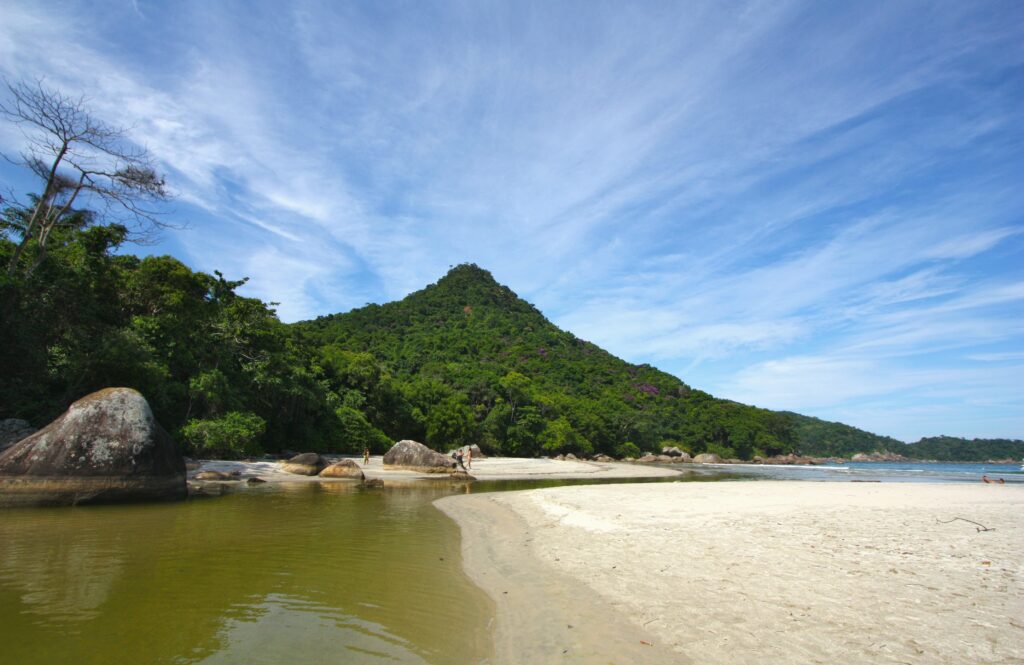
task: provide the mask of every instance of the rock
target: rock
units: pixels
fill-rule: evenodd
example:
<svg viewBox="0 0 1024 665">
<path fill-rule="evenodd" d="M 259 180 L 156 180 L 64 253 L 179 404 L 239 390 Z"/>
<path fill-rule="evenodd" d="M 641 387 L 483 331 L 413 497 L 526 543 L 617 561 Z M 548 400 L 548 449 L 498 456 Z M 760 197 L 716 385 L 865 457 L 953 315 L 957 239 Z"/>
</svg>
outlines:
<svg viewBox="0 0 1024 665">
<path fill-rule="evenodd" d="M 637 462 L 646 463 L 656 462 L 658 457 L 652 454 L 648 453 L 636 460 Z"/>
<path fill-rule="evenodd" d="M 264 484 L 268 481 L 258 477 L 251 477 L 246 480 L 248 485 L 253 485 Z"/>
<path fill-rule="evenodd" d="M 230 473 L 209 470 L 205 471 L 201 471 L 194 476 L 194 480 L 207 481 L 236 481 L 240 480 L 240 472 L 234 472 Z"/>
<path fill-rule="evenodd" d="M 674 457 L 679 457 L 683 455 L 684 451 L 674 446 L 668 447 L 663 447 L 662 454 Z"/>
<path fill-rule="evenodd" d="M 566 459 L 565 458 L 564 454 L 560 454 L 552 458 L 558 461 L 563 461 Z"/>
<path fill-rule="evenodd" d="M 682 463 L 691 463 L 693 460 L 690 454 L 684 451 L 683 451 L 681 455 L 675 459 L 676 461 Z"/>
<path fill-rule="evenodd" d="M 186 470 L 182 455 L 164 429 L 157 423 L 145 398 L 135 390 L 127 388 L 109 388 L 91 394 L 75 402 L 55 421 L 0 453 L 0 506 L 23 505 L 66 505 L 70 504 L 184 499 L 187 495 Z"/>
<path fill-rule="evenodd" d="M 566 454 L 564 459 L 568 461 L 577 461 L 578 459 L 573 453 L 569 453 L 567 454 Z"/>
<path fill-rule="evenodd" d="M 316 453 L 304 453 L 295 456 L 288 460 L 281 463 L 282 469 L 287 472 L 298 475 L 315 476 L 329 465 L 324 458 Z"/>
<path fill-rule="evenodd" d="M 421 443 L 410 440 L 398 441 L 384 456 L 383 465 L 388 466 L 413 470 L 428 473 L 448 473 L 457 465 L 453 459 L 433 450 Z"/>
<path fill-rule="evenodd" d="M 673 463 L 676 459 L 672 457 L 667 455 L 659 455 L 655 456 L 655 460 L 659 463 Z"/>
<path fill-rule="evenodd" d="M 362 481 L 365 477 L 363 471 L 355 461 L 351 459 L 343 459 L 326 467 L 319 473 L 320 477 L 329 478 L 341 478 Z"/>
<path fill-rule="evenodd" d="M 366 479 L 363 484 L 366 487 L 384 487 L 384 480 L 377 478 L 371 479 Z"/>
<path fill-rule="evenodd" d="M 693 458 L 693 463 L 706 464 L 719 464 L 723 462 L 717 454 L 709 453 L 702 453 Z"/>
<path fill-rule="evenodd" d="M 4 419 L 0 421 L 0 452 L 8 448 L 37 431 L 29 422 L 21 419 Z"/>
<path fill-rule="evenodd" d="M 593 457 L 593 461 L 604 463 L 614 462 L 615 460 L 611 457 L 606 455 L 600 454 Z"/>
</svg>

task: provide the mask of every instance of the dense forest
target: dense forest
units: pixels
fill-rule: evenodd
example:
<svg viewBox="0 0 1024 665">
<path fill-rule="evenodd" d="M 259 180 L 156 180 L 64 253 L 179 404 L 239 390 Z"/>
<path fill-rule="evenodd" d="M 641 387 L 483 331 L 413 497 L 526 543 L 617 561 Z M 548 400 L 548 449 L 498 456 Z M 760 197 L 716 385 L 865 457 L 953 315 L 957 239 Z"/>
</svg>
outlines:
<svg viewBox="0 0 1024 665">
<path fill-rule="evenodd" d="M 0 415 L 44 424 L 85 393 L 114 384 L 135 387 L 148 397 L 160 421 L 192 452 L 218 457 L 292 449 L 351 452 L 368 445 L 378 453 L 399 438 L 417 438 L 439 449 L 475 441 L 491 452 L 515 455 L 600 452 L 627 457 L 668 444 L 737 458 L 793 452 L 818 455 L 846 455 L 862 451 L 886 450 L 920 458 L 970 459 L 1021 455 L 1021 442 L 968 442 L 944 438 L 908 445 L 846 426 L 794 414 L 773 412 L 718 399 L 648 365 L 631 365 L 551 324 L 534 308 L 475 265 L 459 265 L 437 283 L 398 302 L 364 308 L 287 327 L 265 303 L 235 293 L 242 282 L 196 272 L 169 256 L 140 258 L 113 252 L 126 238 L 123 226 L 95 224 L 91 215 L 80 211 L 52 236 L 47 257 L 32 271 L 15 271 L 0 278 L 1 333 L 5 342 L 0 357 Z M 3 218 L 4 229 L 17 229 L 24 211 L 8 207 Z M 9 262 L 16 245 L 6 238 L 0 242 L 0 262 Z M 19 260 L 34 263 L 31 249 Z"/>
<path fill-rule="evenodd" d="M 439 449 L 476 441 L 491 453 L 526 456 L 567 452 L 632 456 L 667 445 L 739 458 L 787 453 L 846 456 L 856 452 L 891 451 L 913 458 L 970 460 L 1024 456 L 1021 441 L 971 441 L 941 437 L 908 444 L 843 425 L 789 413 L 773 412 L 716 398 L 648 365 L 631 365 L 549 323 L 540 312 L 474 265 L 459 265 L 438 282 L 399 301 L 291 325 L 282 324 L 268 305 L 235 292 L 244 282 L 194 271 L 170 256 L 141 257 L 116 253 L 128 231 L 118 224 L 97 224 L 89 212 L 77 212 L 53 231 L 44 262 L 28 246 L 17 262 L 34 268 L 0 275 L 0 336 L 0 417 L 19 417 L 41 426 L 87 392 L 113 385 L 136 387 L 149 399 L 160 422 L 192 453 L 210 456 L 241 456 L 292 449 L 353 452 L 365 446 L 382 453 L 394 440 L 413 437 Z M 0 265 L 9 263 L 17 246 L 10 238 L 23 223 L 24 209 L 9 208 L 3 214 Z"/>
<path fill-rule="evenodd" d="M 675 444 L 694 452 L 712 451 L 729 458 L 792 452 L 797 446 L 791 419 L 777 413 L 719 399 L 692 388 L 675 377 L 647 365 L 631 365 L 553 325 L 541 313 L 476 265 L 459 265 L 438 282 L 399 301 L 295 324 L 307 339 L 319 347 L 323 364 L 343 379 L 345 402 L 364 411 L 372 424 L 392 438 L 412 434 L 437 447 L 476 441 L 490 451 L 519 455 L 599 452 L 623 456 Z"/>
</svg>

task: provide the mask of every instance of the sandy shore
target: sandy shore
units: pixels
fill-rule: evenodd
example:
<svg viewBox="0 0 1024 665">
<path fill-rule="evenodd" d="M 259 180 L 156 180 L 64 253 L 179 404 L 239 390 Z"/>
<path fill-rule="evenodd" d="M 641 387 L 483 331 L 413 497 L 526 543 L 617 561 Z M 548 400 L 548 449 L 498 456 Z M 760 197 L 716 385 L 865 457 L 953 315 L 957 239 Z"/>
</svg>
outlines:
<svg viewBox="0 0 1024 665">
<path fill-rule="evenodd" d="M 497 603 L 496 651 L 499 663 L 1024 663 L 1024 487 L 973 485 L 757 482 L 582 486 L 444 498 L 436 504 L 461 524 L 466 571 Z M 976 526 L 954 517 L 971 519 L 994 530 L 979 532 Z"/>
<path fill-rule="evenodd" d="M 490 457 L 474 460 L 469 474 L 477 480 L 612 479 L 649 478 L 676 476 L 686 472 L 663 468 L 622 463 L 603 463 L 584 461 L 564 461 L 549 459 L 534 459 Z M 268 482 L 351 482 L 343 480 L 296 475 L 285 472 L 277 461 L 213 461 L 203 460 L 199 468 L 188 473 L 190 478 L 200 471 L 207 470 L 230 473 L 238 472 L 242 479 L 257 477 Z M 357 462 L 368 479 L 381 479 L 388 483 L 401 484 L 412 481 L 448 479 L 446 474 L 426 474 L 406 470 L 385 468 L 382 456 L 372 456 L 368 464 L 364 465 L 360 457 L 349 457 Z M 330 462 L 341 458 L 335 456 L 325 456 Z"/>
</svg>

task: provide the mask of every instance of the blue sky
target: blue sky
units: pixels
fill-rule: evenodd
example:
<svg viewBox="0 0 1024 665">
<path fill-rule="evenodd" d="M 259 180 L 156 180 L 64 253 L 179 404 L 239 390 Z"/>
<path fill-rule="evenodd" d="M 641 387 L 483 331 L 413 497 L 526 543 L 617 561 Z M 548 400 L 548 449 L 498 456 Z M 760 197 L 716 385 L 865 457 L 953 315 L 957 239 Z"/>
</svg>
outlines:
<svg viewBox="0 0 1024 665">
<path fill-rule="evenodd" d="M 139 251 L 174 254 L 197 269 L 251 277 L 246 293 L 274 302 L 286 322 L 398 298 L 440 278 L 453 263 L 476 262 L 570 331 L 634 363 L 649 362 L 719 396 L 776 409 L 790 409 L 909 440 L 936 434 L 1024 437 L 1024 4 L 1017 2 L 670 2 L 666 3 L 314 2 L 0 2 L 0 72 L 10 80 L 42 76 L 50 86 L 87 95 L 97 116 L 124 126 L 158 157 L 177 196 L 169 219 L 190 225 Z M 24 177 L 0 164 L 2 185 L 24 191 Z M 21 136 L 2 125 L 0 150 L 16 153 Z"/>
</svg>

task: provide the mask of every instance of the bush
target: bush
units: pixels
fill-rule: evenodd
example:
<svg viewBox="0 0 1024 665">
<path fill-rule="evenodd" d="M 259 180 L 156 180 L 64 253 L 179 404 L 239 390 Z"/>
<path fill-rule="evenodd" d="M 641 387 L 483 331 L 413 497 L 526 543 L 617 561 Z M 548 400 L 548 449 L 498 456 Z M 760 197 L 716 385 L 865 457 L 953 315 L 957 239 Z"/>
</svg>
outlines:
<svg viewBox="0 0 1024 665">
<path fill-rule="evenodd" d="M 218 419 L 191 419 L 182 429 L 182 434 L 196 452 L 213 458 L 242 457 L 260 454 L 262 450 L 259 443 L 266 426 L 265 420 L 254 414 L 246 412 L 229 412 Z"/>
<path fill-rule="evenodd" d="M 342 441 L 341 452 L 361 452 L 365 446 L 373 453 L 384 453 L 390 448 L 393 442 L 389 437 L 369 423 L 362 413 L 348 406 L 341 406 L 335 412 L 340 423 L 339 434 Z"/>
<path fill-rule="evenodd" d="M 627 441 L 616 446 L 615 451 L 616 456 L 620 458 L 625 458 L 630 457 L 635 459 L 641 457 L 641 452 L 638 446 L 631 442 Z"/>
</svg>

